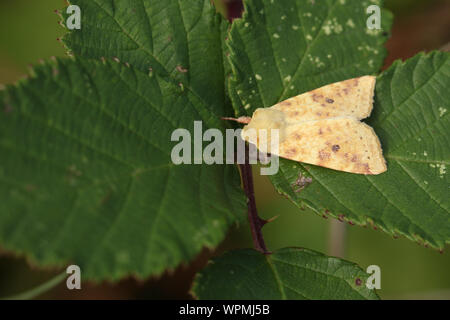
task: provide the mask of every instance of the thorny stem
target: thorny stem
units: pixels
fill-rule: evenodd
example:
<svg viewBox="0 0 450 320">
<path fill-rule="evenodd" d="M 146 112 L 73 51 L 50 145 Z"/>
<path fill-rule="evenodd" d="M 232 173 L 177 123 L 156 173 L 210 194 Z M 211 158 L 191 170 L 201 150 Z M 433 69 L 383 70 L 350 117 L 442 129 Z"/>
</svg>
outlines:
<svg viewBox="0 0 450 320">
<path fill-rule="evenodd" d="M 265 254 L 270 254 L 265 244 L 262 233 L 262 227 L 268 222 L 260 218 L 258 214 L 255 200 L 253 179 L 252 170 L 248 157 L 249 151 L 248 145 L 246 143 L 245 152 L 245 163 L 239 165 L 241 172 L 243 183 L 244 190 L 247 197 L 248 217 L 254 245 L 255 249 Z"/>
</svg>

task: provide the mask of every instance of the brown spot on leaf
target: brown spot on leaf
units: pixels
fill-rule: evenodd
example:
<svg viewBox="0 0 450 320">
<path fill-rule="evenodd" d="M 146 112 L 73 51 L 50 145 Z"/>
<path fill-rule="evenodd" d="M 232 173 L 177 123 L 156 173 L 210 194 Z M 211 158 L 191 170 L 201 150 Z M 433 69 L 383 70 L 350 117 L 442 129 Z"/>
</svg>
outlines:
<svg viewBox="0 0 450 320">
<path fill-rule="evenodd" d="M 355 285 L 357 286 L 361 286 L 362 284 L 362 280 L 360 278 L 356 278 L 355 281 Z"/>
<path fill-rule="evenodd" d="M 25 190 L 28 192 L 32 192 L 36 190 L 37 188 L 37 187 L 31 184 L 27 184 L 25 187 Z"/>
<path fill-rule="evenodd" d="M 326 98 L 326 102 L 330 104 L 334 103 L 334 100 L 329 98 Z"/>
<path fill-rule="evenodd" d="M 112 195 L 113 195 L 111 191 L 110 191 L 100 200 L 100 204 L 103 206 L 109 202 L 112 197 Z"/>
<path fill-rule="evenodd" d="M 187 69 L 182 67 L 183 66 L 178 65 L 176 68 L 176 70 L 182 73 L 187 73 L 188 71 Z"/>
<path fill-rule="evenodd" d="M 299 192 L 312 183 L 312 178 L 303 176 L 301 172 L 300 172 L 298 177 L 294 184 L 293 185 L 294 189 L 295 187 L 299 187 L 293 191 L 295 192 Z"/>
<path fill-rule="evenodd" d="M 7 114 L 11 113 L 13 109 L 12 109 L 11 105 L 7 104 L 6 103 L 3 110 L 5 114 Z"/>
<path fill-rule="evenodd" d="M 354 155 L 351 160 L 353 162 L 357 162 L 358 160 L 358 159 L 357 155 Z"/>
<path fill-rule="evenodd" d="M 340 146 L 338 145 L 333 145 L 332 147 L 332 151 L 336 153 L 337 152 L 340 150 Z"/>
</svg>

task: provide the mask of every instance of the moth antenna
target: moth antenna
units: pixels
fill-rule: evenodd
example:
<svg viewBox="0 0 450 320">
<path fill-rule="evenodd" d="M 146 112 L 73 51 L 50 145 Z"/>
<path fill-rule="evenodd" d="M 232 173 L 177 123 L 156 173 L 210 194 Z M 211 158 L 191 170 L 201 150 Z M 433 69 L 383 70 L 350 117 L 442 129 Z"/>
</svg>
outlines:
<svg viewBox="0 0 450 320">
<path fill-rule="evenodd" d="M 234 121 L 239 123 L 246 124 L 250 123 L 251 119 L 251 117 L 246 117 L 245 116 L 237 118 L 225 117 L 220 118 L 223 120 L 230 121 Z"/>
</svg>

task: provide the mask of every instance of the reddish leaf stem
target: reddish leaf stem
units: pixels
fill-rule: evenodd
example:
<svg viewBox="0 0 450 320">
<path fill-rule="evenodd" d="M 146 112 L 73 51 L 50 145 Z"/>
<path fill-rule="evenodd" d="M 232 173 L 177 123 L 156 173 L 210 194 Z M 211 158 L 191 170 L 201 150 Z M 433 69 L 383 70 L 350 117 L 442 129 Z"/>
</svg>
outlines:
<svg viewBox="0 0 450 320">
<path fill-rule="evenodd" d="M 243 183 L 244 190 L 247 196 L 248 216 L 251 231 L 254 245 L 255 249 L 265 254 L 270 254 L 265 244 L 262 233 L 262 227 L 268 222 L 260 218 L 258 214 L 255 200 L 253 179 L 252 170 L 248 157 L 249 151 L 248 145 L 246 145 L 246 149 L 245 164 L 239 164 L 241 171 Z"/>
</svg>

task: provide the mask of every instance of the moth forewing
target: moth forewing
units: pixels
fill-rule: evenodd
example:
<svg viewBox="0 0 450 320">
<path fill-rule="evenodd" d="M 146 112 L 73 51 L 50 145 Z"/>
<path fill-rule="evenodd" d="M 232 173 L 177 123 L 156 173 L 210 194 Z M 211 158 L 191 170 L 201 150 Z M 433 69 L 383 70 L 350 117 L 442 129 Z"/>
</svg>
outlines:
<svg viewBox="0 0 450 320">
<path fill-rule="evenodd" d="M 289 125 L 286 128 L 286 139 L 280 143 L 280 151 L 279 156 L 292 160 L 321 166 L 341 171 L 362 174 L 378 174 L 386 171 L 386 166 L 383 158 L 380 144 L 377 137 L 372 129 L 364 123 L 349 117 L 343 117 L 341 118 L 313 121 Z"/>
<path fill-rule="evenodd" d="M 274 105 L 271 109 L 282 111 L 285 115 L 288 122 L 302 122 L 306 121 L 326 119 L 343 116 L 353 117 L 359 120 L 366 118 L 370 115 L 373 107 L 373 100 L 376 78 L 372 76 L 361 77 L 331 84 L 300 95 L 291 98 Z"/>
<path fill-rule="evenodd" d="M 375 77 L 365 76 L 360 78 L 352 79 L 332 84 L 300 95 L 281 102 L 270 108 L 257 109 L 248 125 L 243 128 L 242 138 L 269 152 L 270 138 L 258 133 L 263 131 L 278 130 L 279 134 L 279 145 L 278 156 L 296 161 L 312 164 L 347 172 L 362 174 L 378 174 L 387 170 L 380 143 L 373 129 L 360 121 L 370 115 L 373 105 L 373 99 L 375 84 Z M 255 132 L 257 136 L 251 142 L 246 136 L 248 130 Z"/>
</svg>

